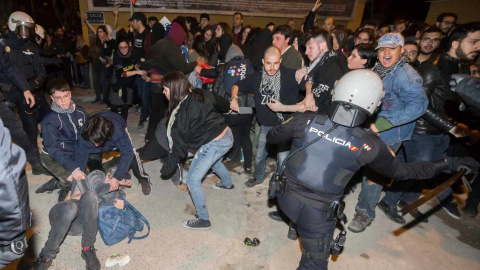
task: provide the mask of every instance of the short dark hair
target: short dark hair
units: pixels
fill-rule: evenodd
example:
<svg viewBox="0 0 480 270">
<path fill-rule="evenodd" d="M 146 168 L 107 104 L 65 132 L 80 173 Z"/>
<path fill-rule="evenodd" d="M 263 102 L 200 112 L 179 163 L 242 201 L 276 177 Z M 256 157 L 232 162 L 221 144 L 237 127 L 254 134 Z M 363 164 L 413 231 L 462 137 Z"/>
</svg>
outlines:
<svg viewBox="0 0 480 270">
<path fill-rule="evenodd" d="M 362 28 L 361 30 L 360 28 L 358 32 L 357 30 L 357 32 L 354 36 L 354 38 L 357 38 L 360 33 L 366 33 L 368 35 L 370 42 L 374 42 L 375 40 L 375 33 L 373 29 L 367 28 Z"/>
<path fill-rule="evenodd" d="M 233 16 L 238 15 L 242 16 L 241 17 L 242 20 L 243 18 L 244 17 L 242 13 L 238 12 L 235 12 L 233 15 Z"/>
<path fill-rule="evenodd" d="M 442 31 L 439 28 L 435 26 L 432 26 L 428 28 L 423 31 L 420 37 L 421 38 L 422 38 L 424 34 L 431 33 L 439 33 L 443 35 Z"/>
<path fill-rule="evenodd" d="M 53 95 L 55 91 L 62 91 L 62 92 L 66 91 L 70 91 L 70 89 L 69 85 L 67 81 L 61 78 L 54 78 L 48 82 L 46 88 L 49 94 L 52 95 Z"/>
<path fill-rule="evenodd" d="M 105 142 L 112 139 L 114 132 L 114 126 L 112 122 L 107 118 L 97 114 L 92 115 L 84 124 L 82 130 L 82 137 L 84 140 L 91 141 L 100 146 L 104 146 Z"/>
<path fill-rule="evenodd" d="M 453 41 L 457 41 L 460 43 L 466 38 L 469 33 L 480 31 L 480 22 L 474 22 L 470 23 L 459 25 L 454 29 L 449 38 L 448 49 L 450 49 Z"/>
<path fill-rule="evenodd" d="M 365 59 L 368 61 L 364 64 L 364 68 L 368 68 L 369 69 L 374 67 L 377 61 L 377 52 L 375 51 L 375 47 L 369 44 L 360 44 L 356 46 L 355 46 L 352 51 L 356 49 L 361 59 Z"/>
<path fill-rule="evenodd" d="M 153 21 L 158 22 L 158 18 L 154 16 L 150 16 L 148 19 L 148 22 Z"/>
<path fill-rule="evenodd" d="M 413 45 L 417 47 L 417 51 L 419 48 L 419 44 L 417 42 L 413 41 L 408 41 L 404 43 L 404 47 L 406 45 Z"/>
<path fill-rule="evenodd" d="M 209 22 L 210 21 L 210 17 L 209 14 L 205 13 L 202 13 L 200 16 L 200 21 L 202 18 L 206 18 Z"/>
<path fill-rule="evenodd" d="M 304 36 L 305 43 L 307 43 L 311 38 L 315 39 L 320 38 L 320 37 L 324 39 L 327 44 L 327 48 L 331 51 L 332 47 L 330 35 L 326 30 L 319 28 L 310 28 L 309 30 Z"/>
<path fill-rule="evenodd" d="M 292 35 L 293 31 L 291 27 L 288 25 L 279 25 L 281 26 L 277 26 L 273 31 L 272 35 L 279 34 L 284 36 L 286 38 L 284 39 L 290 38 L 290 40 L 289 44 L 292 40 Z"/>
<path fill-rule="evenodd" d="M 267 28 L 270 26 L 274 26 L 275 28 L 275 23 L 271 22 L 270 22 L 264 27 Z"/>
<path fill-rule="evenodd" d="M 442 22 L 445 17 L 454 17 L 456 23 L 457 19 L 458 21 L 458 16 L 454 13 L 442 13 L 437 16 L 437 22 Z"/>
<path fill-rule="evenodd" d="M 379 27 L 379 25 L 377 21 L 373 20 L 365 20 L 361 25 L 362 29 L 363 28 L 367 25 L 371 25 L 375 27 Z"/>
</svg>

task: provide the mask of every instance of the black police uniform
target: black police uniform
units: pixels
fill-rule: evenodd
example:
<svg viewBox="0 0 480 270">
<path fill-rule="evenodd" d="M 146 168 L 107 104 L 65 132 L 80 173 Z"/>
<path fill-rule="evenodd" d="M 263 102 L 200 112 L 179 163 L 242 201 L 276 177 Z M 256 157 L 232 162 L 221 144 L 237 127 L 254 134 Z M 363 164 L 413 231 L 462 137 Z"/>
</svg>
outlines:
<svg viewBox="0 0 480 270">
<path fill-rule="evenodd" d="M 19 69 L 22 76 L 28 82 L 30 90 L 34 93 L 35 89 L 43 85 L 46 76 L 46 72 L 37 49 L 34 45 L 22 39 L 18 38 L 14 32 L 9 32 L 8 34 L 0 37 L 0 42 L 5 48 L 5 53 L 9 54 L 9 57 Z M 2 83 L 2 91 L 5 96 L 5 104 L 13 110 L 17 107 L 22 120 L 25 132 L 27 133 L 32 144 L 38 152 L 37 137 L 37 127 L 39 114 L 37 107 L 31 108 L 26 103 L 23 93 L 26 89 L 20 89 L 17 85 L 13 84 L 2 74 L 0 74 L 0 83 Z"/>
<path fill-rule="evenodd" d="M 14 141 L 27 153 L 27 159 L 34 168 L 41 168 L 41 164 L 38 152 L 34 146 L 31 143 L 23 128 L 22 123 L 14 111 L 10 110 L 4 101 L 3 92 L 0 92 L 1 97 L 0 100 L 0 117 L 6 128 L 8 128 Z M 0 41 L 0 83 L 1 91 L 5 91 L 5 89 L 11 91 L 12 85 L 18 89 L 25 91 L 30 89 L 30 86 L 23 76 L 22 76 L 18 66 L 12 63 L 11 59 L 11 48 L 3 46 Z M 9 83 L 4 83 L 6 81 Z"/>
<path fill-rule="evenodd" d="M 278 203 L 283 212 L 295 223 L 301 240 L 303 249 L 301 261 L 298 269 L 326 269 L 331 249 L 334 243 L 333 236 L 337 217 L 341 215 L 342 210 L 331 213 L 330 209 L 335 203 L 340 201 L 345 187 L 355 172 L 363 166 L 367 165 L 376 172 L 396 180 L 411 179 L 422 179 L 431 178 L 439 172 L 448 168 L 446 161 L 410 163 L 406 164 L 399 163 L 385 144 L 375 135 L 360 128 L 345 127 L 331 122 L 327 116 L 310 112 L 295 114 L 283 124 L 272 128 L 267 135 L 267 142 L 274 144 L 282 143 L 293 140 L 291 153 L 295 150 L 301 148 L 309 142 L 327 132 L 331 131 L 328 135 L 293 155 L 287 160 L 282 178 L 287 180 L 286 188 L 284 194 L 276 196 Z"/>
</svg>

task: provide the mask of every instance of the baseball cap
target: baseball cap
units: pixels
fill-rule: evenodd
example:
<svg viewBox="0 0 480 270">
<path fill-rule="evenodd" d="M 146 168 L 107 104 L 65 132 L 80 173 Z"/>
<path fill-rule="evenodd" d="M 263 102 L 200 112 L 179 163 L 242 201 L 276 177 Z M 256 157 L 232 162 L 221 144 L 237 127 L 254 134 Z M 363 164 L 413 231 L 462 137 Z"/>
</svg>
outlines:
<svg viewBox="0 0 480 270">
<path fill-rule="evenodd" d="M 138 20 L 139 21 L 146 21 L 147 19 L 144 13 L 140 12 L 134 12 L 131 17 L 128 21 Z"/>
<path fill-rule="evenodd" d="M 401 34 L 397 33 L 390 33 L 383 36 L 378 40 L 378 44 L 376 48 L 374 49 L 376 50 L 380 48 L 395 48 L 399 46 L 403 47 L 404 45 L 404 39 Z"/>
</svg>

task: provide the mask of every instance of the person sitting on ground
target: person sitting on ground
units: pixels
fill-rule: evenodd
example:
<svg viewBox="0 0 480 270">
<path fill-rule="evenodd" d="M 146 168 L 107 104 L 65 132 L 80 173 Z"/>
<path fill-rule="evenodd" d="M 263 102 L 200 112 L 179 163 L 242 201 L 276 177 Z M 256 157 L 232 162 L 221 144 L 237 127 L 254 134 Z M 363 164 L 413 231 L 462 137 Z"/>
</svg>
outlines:
<svg viewBox="0 0 480 270">
<path fill-rule="evenodd" d="M 88 115 L 84 108 L 77 106 L 72 100 L 72 94 L 68 83 L 64 79 L 56 78 L 50 81 L 47 85 L 47 90 L 52 100 L 51 110 L 41 122 L 43 141 L 43 150 L 40 156 L 42 163 L 55 177 L 50 180 L 36 190 L 36 193 L 50 192 L 58 188 L 62 188 L 59 198 L 59 202 L 65 198 L 70 186 L 73 178 L 72 173 L 76 168 L 75 161 L 75 146 L 83 125 L 88 119 Z"/>
<path fill-rule="evenodd" d="M 163 79 L 164 94 L 169 101 L 167 132 L 170 152 L 161 170 L 162 177 L 171 175 L 175 172 L 177 165 L 187 157 L 189 149 L 198 149 L 196 154 L 190 166 L 187 178 L 187 185 L 195 207 L 197 218 L 184 221 L 184 227 L 192 229 L 203 230 L 210 229 L 211 225 L 201 182 L 203 177 L 211 167 L 222 181 L 212 186 L 217 189 L 233 189 L 234 187 L 228 171 L 222 162 L 222 158 L 233 145 L 233 136 L 231 131 L 224 122 L 224 118 L 214 109 L 215 101 L 213 94 L 205 90 L 197 89 L 192 87 L 183 73 L 176 71 L 166 75 Z"/>
<path fill-rule="evenodd" d="M 45 270 L 50 267 L 57 254 L 64 239 L 67 235 L 82 236 L 82 247 L 81 256 L 85 260 L 87 269 L 101 269 L 101 265 L 95 251 L 94 244 L 97 232 L 97 220 L 99 207 L 113 204 L 120 209 L 125 209 L 124 202 L 121 198 L 126 196 L 122 190 L 119 190 L 119 186 L 131 186 L 130 180 L 119 181 L 113 177 L 113 171 L 108 171 L 106 175 L 101 171 L 95 170 L 84 180 L 76 181 L 64 202 L 59 202 L 51 208 L 49 215 L 49 219 L 51 226 L 48 238 L 40 253 L 39 257 L 34 264 L 34 270 Z"/>
<path fill-rule="evenodd" d="M 145 195 L 149 194 L 151 190 L 149 176 L 145 171 L 136 151 L 132 144 L 125 120 L 118 114 L 110 112 L 100 112 L 91 116 L 88 121 L 84 124 L 75 152 L 75 164 L 76 168 L 73 172 L 73 178 L 76 180 L 85 179 L 84 173 L 87 163 L 89 153 L 108 153 L 112 151 L 117 151 L 121 152 L 118 164 L 118 168 L 113 177 L 118 180 L 129 180 L 131 177 L 128 172 L 131 168 L 133 173 L 138 180 L 142 187 L 142 191 Z"/>
</svg>

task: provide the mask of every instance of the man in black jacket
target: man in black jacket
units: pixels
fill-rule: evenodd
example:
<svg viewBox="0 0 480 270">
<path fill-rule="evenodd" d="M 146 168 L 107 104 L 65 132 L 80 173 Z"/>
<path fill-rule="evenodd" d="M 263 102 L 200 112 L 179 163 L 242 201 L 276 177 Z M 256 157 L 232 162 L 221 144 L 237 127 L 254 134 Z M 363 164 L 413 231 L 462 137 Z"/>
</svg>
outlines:
<svg viewBox="0 0 480 270">
<path fill-rule="evenodd" d="M 22 256 L 27 247 L 27 243 L 25 237 L 26 230 L 30 227 L 31 223 L 30 217 L 31 217 L 29 202 L 28 187 L 28 181 L 24 169 L 26 162 L 25 152 L 19 147 L 13 144 L 10 136 L 10 132 L 4 126 L 0 119 L 0 151 L 2 154 L 0 158 L 0 254 L 0 268 L 4 267 Z"/>
<path fill-rule="evenodd" d="M 290 115 L 288 112 L 303 110 L 303 105 L 295 105 L 298 101 L 299 87 L 294 78 L 295 70 L 281 67 L 281 53 L 279 49 L 272 46 L 265 51 L 263 62 L 264 68 L 262 72 L 258 72 L 238 82 L 232 87 L 231 92 L 232 96 L 230 108 L 235 111 L 239 111 L 238 98 L 238 93 L 253 92 L 254 96 L 257 119 L 260 126 L 260 131 L 255 158 L 255 170 L 254 177 L 245 182 L 246 187 L 251 187 L 263 183 L 265 174 L 266 159 L 268 154 L 267 149 L 266 135 L 271 128 L 284 122 Z M 277 170 L 290 150 L 288 143 L 277 147 Z M 284 104 L 290 106 L 284 109 Z"/>
<path fill-rule="evenodd" d="M 408 162 L 437 160 L 443 157 L 449 145 L 450 139 L 448 133 L 458 137 L 463 137 L 472 134 L 471 130 L 463 124 L 454 124 L 449 118 L 459 121 L 458 115 L 461 99 L 456 93 L 450 90 L 449 81 L 452 74 L 460 73 L 459 65 L 460 61 L 469 62 L 474 59 L 480 49 L 480 25 L 473 23 L 457 27 L 452 34 L 448 45 L 450 49 L 445 53 L 429 61 L 422 62 L 417 69 L 424 80 L 423 84 L 430 102 L 426 112 L 416 123 L 412 139 L 403 143 Z M 404 218 L 397 213 L 397 204 L 403 205 L 411 203 L 420 197 L 422 186 L 412 182 L 398 182 L 393 185 L 378 205 L 381 210 L 393 221 L 401 224 L 405 223 Z M 451 203 L 451 188 L 439 196 L 442 205 L 452 217 L 460 218 L 460 214 L 456 206 Z M 419 211 L 411 212 L 412 216 L 424 222 L 429 222 Z M 428 29 L 422 36 L 422 42 L 425 35 L 429 33 Z M 472 41 L 476 41 L 475 46 L 469 46 Z M 478 132 L 473 130 L 474 135 Z"/>
</svg>

